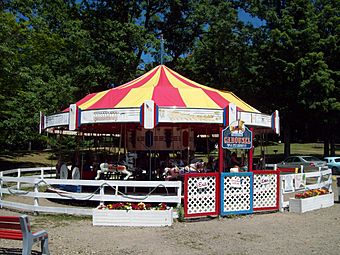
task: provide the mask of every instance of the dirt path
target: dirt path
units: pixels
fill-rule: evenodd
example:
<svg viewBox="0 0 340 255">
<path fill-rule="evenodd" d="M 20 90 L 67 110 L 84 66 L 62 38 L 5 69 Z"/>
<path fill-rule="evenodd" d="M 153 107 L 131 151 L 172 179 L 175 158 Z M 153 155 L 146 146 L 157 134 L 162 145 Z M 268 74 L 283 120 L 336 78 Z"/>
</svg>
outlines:
<svg viewBox="0 0 340 255">
<path fill-rule="evenodd" d="M 287 212 L 281 213 L 258 214 L 229 218 L 223 218 L 192 222 L 175 222 L 173 226 L 161 228 L 109 227 L 93 227 L 91 218 L 82 218 L 67 216 L 36 216 L 30 215 L 34 229 L 45 228 L 50 234 L 50 250 L 52 255 L 65 254 L 160 254 L 164 255 L 171 254 L 219 254 L 228 255 L 293 254 L 321 254 L 336 255 L 340 254 L 340 204 L 337 203 L 331 207 L 299 215 Z M 21 241 L 0 240 L 0 254 L 20 254 Z M 0 215 L 19 215 L 19 213 L 0 208 Z M 34 251 L 39 251 L 38 246 L 34 246 Z"/>
</svg>

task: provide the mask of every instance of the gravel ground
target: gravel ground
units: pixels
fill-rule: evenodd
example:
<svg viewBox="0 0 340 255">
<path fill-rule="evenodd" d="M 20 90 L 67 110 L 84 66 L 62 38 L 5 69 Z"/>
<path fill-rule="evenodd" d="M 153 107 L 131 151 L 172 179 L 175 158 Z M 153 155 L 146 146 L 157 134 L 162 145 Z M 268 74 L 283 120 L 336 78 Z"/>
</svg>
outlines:
<svg viewBox="0 0 340 255">
<path fill-rule="evenodd" d="M 37 230 L 42 228 L 48 231 L 50 238 L 49 242 L 51 255 L 60 254 L 66 255 L 71 254 L 179 254 L 221 254 L 225 255 L 294 254 L 340 254 L 340 204 L 337 203 L 332 207 L 301 214 L 296 214 L 287 212 L 265 213 L 251 215 L 186 222 L 176 222 L 170 227 L 151 228 L 131 227 L 93 227 L 91 218 L 66 216 L 29 215 L 34 229 Z M 0 254 L 21 254 L 21 242 L 9 240 L 0 239 Z M 19 215 L 19 213 L 4 209 L 0 209 L 0 215 Z M 33 254 L 39 254 L 39 246 L 35 244 Z"/>
</svg>

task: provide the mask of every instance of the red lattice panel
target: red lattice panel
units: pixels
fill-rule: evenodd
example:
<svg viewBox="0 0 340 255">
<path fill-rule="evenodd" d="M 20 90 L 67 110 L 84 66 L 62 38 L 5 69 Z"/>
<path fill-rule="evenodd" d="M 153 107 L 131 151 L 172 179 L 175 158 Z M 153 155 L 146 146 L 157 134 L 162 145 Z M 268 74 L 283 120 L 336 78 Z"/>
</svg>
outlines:
<svg viewBox="0 0 340 255">
<path fill-rule="evenodd" d="M 254 211 L 262 211 L 279 210 L 279 175 L 277 171 L 260 170 L 258 171 L 253 171 L 254 176 L 253 183 L 253 207 Z"/>
<path fill-rule="evenodd" d="M 193 217 L 208 216 L 214 216 L 219 214 L 219 173 L 196 173 L 192 174 L 185 174 L 184 179 L 184 216 L 187 218 Z"/>
</svg>

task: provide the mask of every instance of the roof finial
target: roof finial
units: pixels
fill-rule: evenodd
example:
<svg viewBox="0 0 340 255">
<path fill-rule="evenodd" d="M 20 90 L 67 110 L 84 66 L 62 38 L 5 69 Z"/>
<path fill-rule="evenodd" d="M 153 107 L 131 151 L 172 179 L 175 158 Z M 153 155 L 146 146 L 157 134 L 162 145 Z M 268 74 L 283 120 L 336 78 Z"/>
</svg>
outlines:
<svg viewBox="0 0 340 255">
<path fill-rule="evenodd" d="M 164 51 L 164 43 L 163 34 L 161 34 L 161 38 L 160 43 L 161 43 L 160 48 L 160 64 L 163 65 L 164 61 L 163 57 Z"/>
</svg>

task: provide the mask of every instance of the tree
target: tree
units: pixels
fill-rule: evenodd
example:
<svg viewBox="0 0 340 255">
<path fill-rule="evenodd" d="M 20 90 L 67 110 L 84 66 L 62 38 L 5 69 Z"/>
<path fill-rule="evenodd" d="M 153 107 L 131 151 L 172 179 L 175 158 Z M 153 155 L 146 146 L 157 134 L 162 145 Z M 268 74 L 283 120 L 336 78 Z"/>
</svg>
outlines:
<svg viewBox="0 0 340 255">
<path fill-rule="evenodd" d="M 30 141 L 34 141 L 39 142 L 40 137 L 38 135 L 39 111 L 50 113 L 67 106 L 65 103 L 74 99 L 73 94 L 75 90 L 72 84 L 72 78 L 69 72 L 73 69 L 69 69 L 70 64 L 68 60 L 67 54 L 64 49 L 68 47 L 67 42 L 62 36 L 61 31 L 69 21 L 66 17 L 66 10 L 68 6 L 61 1 L 55 6 L 46 6 L 44 0 L 33 4 L 29 1 L 12 1 L 6 7 L 6 14 L 10 9 L 16 26 L 20 27 L 23 32 L 18 38 L 22 38 L 17 45 L 13 44 L 12 50 L 17 55 L 17 64 L 11 74 L 15 77 L 16 90 L 11 90 L 12 96 L 7 101 L 5 107 L 11 114 L 5 115 L 2 123 L 5 131 L 1 136 L 4 140 L 4 145 L 8 148 L 25 148 Z M 54 19 L 49 17 L 54 12 Z M 7 98 L 11 93 L 6 93 Z M 16 63 L 10 59 L 10 63 Z"/>
<path fill-rule="evenodd" d="M 285 154 L 290 155 L 290 144 L 293 128 L 297 130 L 303 127 L 303 123 L 314 121 L 305 118 L 307 114 L 320 117 L 328 115 L 330 110 L 336 108 L 337 100 L 333 95 L 337 90 L 335 85 L 336 69 L 328 64 L 327 51 L 328 47 L 321 47 L 325 38 L 325 34 L 321 32 L 323 25 L 320 24 L 320 15 L 328 16 L 324 14 L 320 14 L 320 10 L 324 10 L 329 14 L 331 8 L 333 13 L 331 16 L 333 19 L 337 16 L 334 13 L 336 9 L 335 1 L 328 1 L 328 8 L 316 1 L 298 0 L 300 1 L 276 1 L 268 2 L 250 1 L 246 3 L 243 1 L 245 7 L 249 12 L 253 13 L 266 21 L 266 25 L 263 28 L 265 34 L 259 55 L 263 64 L 264 82 L 266 86 L 263 90 L 266 97 L 270 104 L 276 104 L 281 112 L 283 117 L 284 128 Z M 330 24 L 329 21 L 327 30 L 335 31 L 337 26 L 335 23 Z"/>
<path fill-rule="evenodd" d="M 203 16 L 205 20 L 204 30 L 196 39 L 193 50 L 187 57 L 181 60 L 179 68 L 182 68 L 196 80 L 201 83 L 220 89 L 234 92 L 251 104 L 261 106 L 261 110 L 265 110 L 265 107 L 259 103 L 253 95 L 260 93 L 261 87 L 256 86 L 256 81 L 261 79 L 261 62 L 257 63 L 258 53 L 258 42 L 261 35 L 261 30 L 255 28 L 252 24 L 241 21 L 238 15 L 240 5 L 231 1 L 208 1 L 200 5 L 200 9 L 196 12 L 196 16 Z"/>
<path fill-rule="evenodd" d="M 19 70 L 20 64 L 20 56 L 19 52 L 27 36 L 27 31 L 25 27 L 16 22 L 16 17 L 11 13 L 6 12 L 2 7 L 0 10 L 0 97 L 1 101 L 0 112 L 0 128 L 2 131 L 0 137 L 0 149 L 4 149 L 8 143 L 8 139 L 11 140 L 11 127 L 8 127 L 7 123 L 8 119 L 15 117 L 15 109 L 11 108 L 11 103 L 15 100 L 17 92 L 21 89 L 20 83 L 18 83 L 18 78 L 22 75 Z"/>
<path fill-rule="evenodd" d="M 334 81 L 334 88 L 328 101 L 327 113 L 323 117 L 323 123 L 327 128 L 328 132 L 324 140 L 325 157 L 329 154 L 329 148 L 328 144 L 330 141 L 330 154 L 335 157 L 335 142 L 337 133 L 337 127 L 340 123 L 339 121 L 340 113 L 340 83 L 339 85 L 340 77 L 340 65 L 337 57 L 340 55 L 339 39 L 340 27 L 340 1 L 324 0 L 320 0 L 315 2 L 316 11 L 318 12 L 317 16 L 318 22 L 318 29 L 320 36 L 319 47 L 324 55 L 325 63 L 329 67 L 331 77 Z"/>
</svg>

